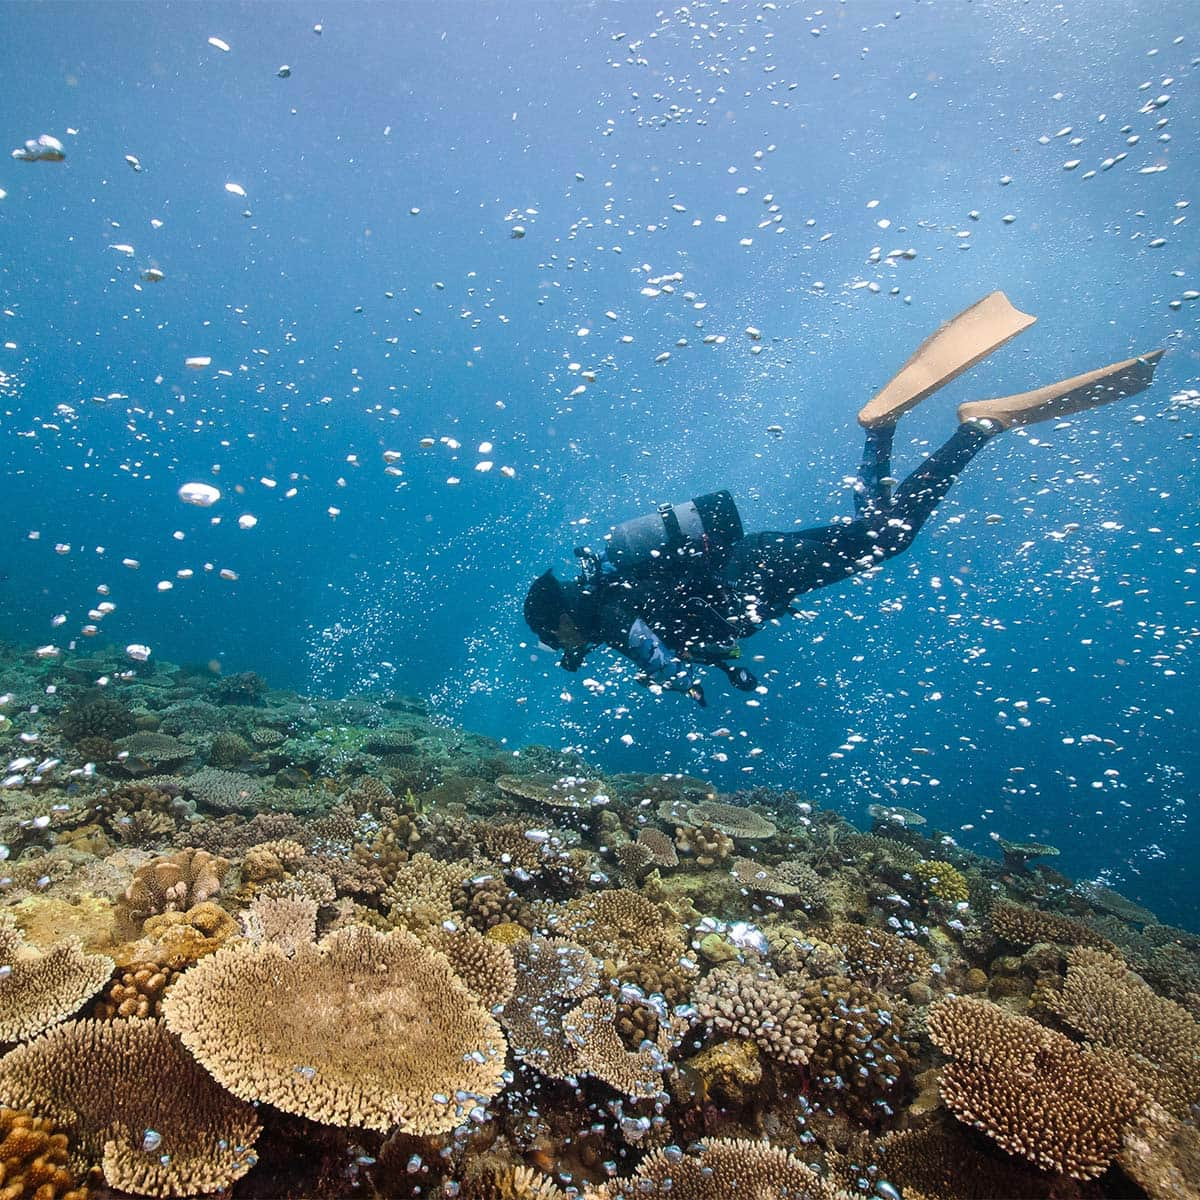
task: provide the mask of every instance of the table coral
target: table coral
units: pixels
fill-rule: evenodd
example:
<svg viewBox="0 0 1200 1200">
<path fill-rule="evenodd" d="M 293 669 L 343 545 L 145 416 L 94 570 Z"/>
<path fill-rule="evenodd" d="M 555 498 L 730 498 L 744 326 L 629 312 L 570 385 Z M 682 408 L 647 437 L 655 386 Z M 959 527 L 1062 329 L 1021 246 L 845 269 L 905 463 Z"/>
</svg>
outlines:
<svg viewBox="0 0 1200 1200">
<path fill-rule="evenodd" d="M 348 926 L 311 945 L 299 947 L 291 958 L 276 945 L 241 943 L 207 958 L 183 976 L 164 1000 L 164 1016 L 192 1053 L 231 1093 L 325 1123 L 429 1135 L 452 1130 L 476 1105 L 483 1105 L 502 1088 L 506 1042 L 498 1024 L 455 974 L 444 956 L 403 930 L 384 935 L 362 926 Z"/>
<path fill-rule="evenodd" d="M 108 956 L 85 953 L 75 941 L 63 942 L 43 951 L 26 945 L 11 914 L 0 913 L 0 1043 L 24 1041 L 74 1014 L 105 986 L 115 965 Z"/>
<path fill-rule="evenodd" d="M 934 1003 L 928 1013 L 929 1032 L 935 1044 L 952 1058 L 941 1073 L 940 1091 L 945 1104 L 959 1119 L 982 1131 L 1008 1152 L 1022 1156 L 1042 1168 L 1083 1180 L 1102 1175 L 1121 1145 L 1125 1127 L 1147 1100 L 1119 1071 L 1062 1035 L 1028 1018 L 1009 1015 L 991 1002 L 956 996 Z"/>
<path fill-rule="evenodd" d="M 107 1183 L 116 1189 L 149 1196 L 185 1196 L 219 1190 L 245 1174 L 256 1160 L 252 1150 L 260 1128 L 252 1107 L 228 1094 L 188 1055 L 160 1021 L 74 1021 L 57 1026 L 0 1059 L 0 1100 L 48 1116 L 69 1136 L 73 1148 L 72 1165 L 79 1172 L 100 1164 Z"/>
</svg>

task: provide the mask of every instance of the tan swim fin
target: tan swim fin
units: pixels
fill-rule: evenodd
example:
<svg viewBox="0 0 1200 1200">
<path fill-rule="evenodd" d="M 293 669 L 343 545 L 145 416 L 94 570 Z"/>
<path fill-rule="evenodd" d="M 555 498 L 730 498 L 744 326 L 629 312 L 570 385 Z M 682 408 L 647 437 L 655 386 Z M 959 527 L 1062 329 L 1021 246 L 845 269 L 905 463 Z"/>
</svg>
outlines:
<svg viewBox="0 0 1200 1200">
<path fill-rule="evenodd" d="M 1035 322 L 1037 317 L 1017 311 L 1002 291 L 997 290 L 951 319 L 924 341 L 894 377 L 858 414 L 858 422 L 867 428 L 893 424 L 899 417 L 959 375 L 995 351 Z"/>
<path fill-rule="evenodd" d="M 1158 349 L 1139 357 L 1129 359 L 1028 392 L 998 398 L 964 403 L 958 407 L 959 422 L 975 418 L 986 418 L 1000 422 L 1004 428 L 1055 419 L 1137 394 L 1151 384 L 1156 364 L 1165 351 Z"/>
</svg>

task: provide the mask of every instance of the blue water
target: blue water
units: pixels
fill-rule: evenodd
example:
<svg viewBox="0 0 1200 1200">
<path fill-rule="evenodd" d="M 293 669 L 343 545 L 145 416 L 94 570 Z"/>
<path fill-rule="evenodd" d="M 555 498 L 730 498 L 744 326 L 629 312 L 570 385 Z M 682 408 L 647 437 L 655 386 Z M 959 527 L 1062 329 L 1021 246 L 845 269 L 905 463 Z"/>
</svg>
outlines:
<svg viewBox="0 0 1200 1200">
<path fill-rule="evenodd" d="M 109 587 L 99 638 L 327 694 L 386 689 L 429 696 L 446 716 L 519 748 L 530 741 L 581 747 L 601 768 L 706 772 L 725 790 L 765 783 L 804 791 L 860 820 L 875 798 L 912 806 L 966 845 L 987 850 L 990 834 L 1056 842 L 1068 874 L 1104 878 L 1171 921 L 1198 926 L 1191 867 L 1200 845 L 1188 808 L 1200 784 L 1194 687 L 1198 604 L 1196 326 L 1200 265 L 1193 228 L 1200 170 L 1195 89 L 1200 33 L 1190 1 L 1079 4 L 828 2 L 822 5 L 288 4 L 7 4 L 0 62 L 0 120 L 9 148 L 47 132 L 65 143 L 64 163 L 0 163 L 5 558 L 0 633 L 25 644 L 69 644 Z M 527 581 L 607 523 L 723 486 L 735 492 L 749 528 L 791 528 L 849 512 L 859 408 L 940 321 L 997 287 L 1040 323 L 905 419 L 896 444 L 901 470 L 949 434 L 958 401 L 1016 391 L 1165 345 L 1155 387 L 1135 400 L 989 444 L 904 558 L 881 573 L 802 598 L 808 616 L 755 637 L 769 691 L 755 707 L 709 680 L 710 709 L 646 694 L 602 654 L 572 677 L 532 644 L 519 612 Z M 217 484 L 224 498 L 210 510 L 182 505 L 175 492 L 188 480 Z"/>
</svg>

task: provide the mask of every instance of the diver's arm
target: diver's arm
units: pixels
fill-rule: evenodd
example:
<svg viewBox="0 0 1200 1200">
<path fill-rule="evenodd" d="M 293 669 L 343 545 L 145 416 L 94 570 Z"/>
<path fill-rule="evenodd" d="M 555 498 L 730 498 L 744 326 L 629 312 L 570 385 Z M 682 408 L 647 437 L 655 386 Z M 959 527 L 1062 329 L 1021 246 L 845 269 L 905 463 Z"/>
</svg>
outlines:
<svg viewBox="0 0 1200 1200">
<path fill-rule="evenodd" d="M 623 652 L 642 669 L 648 686 L 656 685 L 667 690 L 684 691 L 703 707 L 706 703 L 701 685 L 694 677 L 686 662 L 674 654 L 639 616 L 629 628 Z"/>
</svg>

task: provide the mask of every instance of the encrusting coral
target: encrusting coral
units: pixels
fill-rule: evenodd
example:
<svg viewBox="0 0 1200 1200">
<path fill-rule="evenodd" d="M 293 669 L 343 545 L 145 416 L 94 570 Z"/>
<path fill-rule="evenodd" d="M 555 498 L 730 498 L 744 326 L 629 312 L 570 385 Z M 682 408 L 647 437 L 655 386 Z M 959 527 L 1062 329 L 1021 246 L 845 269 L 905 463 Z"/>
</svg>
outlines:
<svg viewBox="0 0 1200 1200">
<path fill-rule="evenodd" d="M 188 1055 L 160 1020 L 68 1022 L 57 1026 L 0 1059 L 0 1102 L 49 1117 L 70 1137 L 73 1167 L 81 1173 L 98 1164 L 111 1187 L 146 1196 L 186 1196 L 220 1190 L 245 1174 L 256 1161 L 253 1149 L 260 1127 L 252 1107 L 227 1093 Z"/>
<path fill-rule="evenodd" d="M 318 943 L 298 947 L 291 957 L 273 943 L 232 945 L 203 961 L 177 981 L 163 1003 L 165 1019 L 197 1059 L 231 1092 L 319 1122 L 428 1135 L 449 1131 L 501 1089 L 506 1044 L 499 1026 L 475 996 L 466 989 L 444 956 L 405 930 L 385 934 L 353 924 L 335 931 Z"/>
<path fill-rule="evenodd" d="M 1026 1017 L 1012 1016 L 990 1002 L 964 997 L 952 997 L 934 1003 L 927 1014 L 932 1042 L 952 1058 L 941 1072 L 940 1091 L 945 1104 L 961 1120 L 982 1131 L 1008 1152 L 1023 1156 L 1040 1167 L 1085 1181 L 1103 1173 L 1121 1146 L 1124 1129 L 1147 1100 L 1121 1072 L 1067 1038 Z"/>
<path fill-rule="evenodd" d="M 0 1108 L 0 1199 L 5 1200 L 88 1200 L 88 1188 L 77 1185 L 75 1177 L 68 1165 L 68 1140 L 65 1134 L 57 1132 L 53 1121 L 9 1108 Z"/>
<path fill-rule="evenodd" d="M 104 987 L 113 971 L 114 962 L 104 955 L 84 953 L 76 941 L 62 942 L 43 952 L 25 943 L 11 915 L 0 912 L 0 1043 L 24 1041 L 74 1014 Z"/>
</svg>

